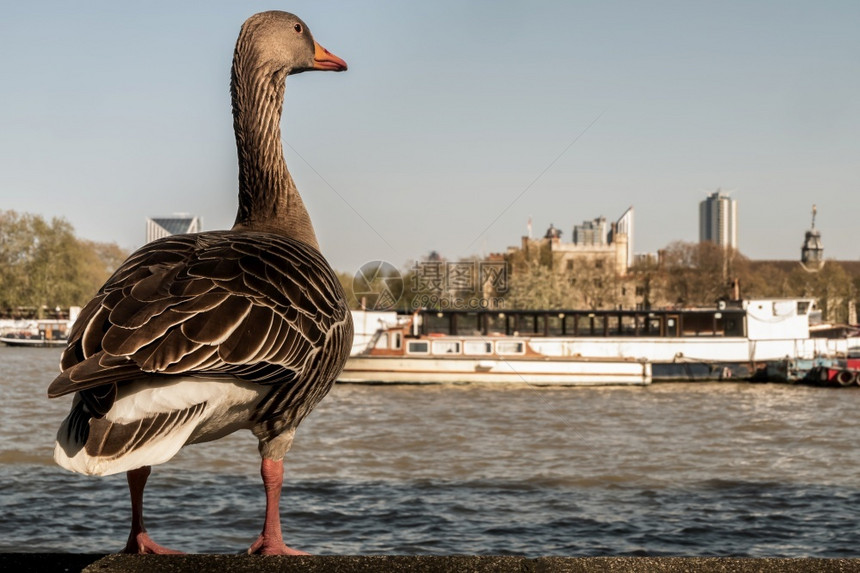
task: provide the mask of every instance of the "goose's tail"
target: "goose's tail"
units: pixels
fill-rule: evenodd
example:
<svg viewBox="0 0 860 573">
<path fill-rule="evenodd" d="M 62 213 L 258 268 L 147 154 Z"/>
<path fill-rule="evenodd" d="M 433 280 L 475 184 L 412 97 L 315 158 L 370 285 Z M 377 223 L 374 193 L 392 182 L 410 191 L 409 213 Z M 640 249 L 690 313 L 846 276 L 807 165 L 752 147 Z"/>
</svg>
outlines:
<svg viewBox="0 0 860 573">
<path fill-rule="evenodd" d="M 167 381 L 140 381 L 121 388 L 111 409 L 102 418 L 93 417 L 81 397 L 76 395 L 70 412 L 59 428 L 54 454 L 55 461 L 66 469 L 88 475 L 108 475 L 128 471 L 147 465 L 156 465 L 167 462 L 186 444 L 216 439 L 248 425 L 252 408 L 260 398 L 261 387 L 236 381 L 184 378 Z"/>
</svg>

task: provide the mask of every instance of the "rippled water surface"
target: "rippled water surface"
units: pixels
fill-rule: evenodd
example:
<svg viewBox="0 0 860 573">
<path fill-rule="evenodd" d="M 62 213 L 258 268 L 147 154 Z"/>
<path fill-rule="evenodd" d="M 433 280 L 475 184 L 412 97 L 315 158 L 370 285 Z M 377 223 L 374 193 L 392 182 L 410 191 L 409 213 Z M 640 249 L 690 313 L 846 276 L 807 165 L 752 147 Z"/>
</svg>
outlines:
<svg viewBox="0 0 860 573">
<path fill-rule="evenodd" d="M 460 386 L 337 386 L 300 428 L 286 466 L 282 513 L 287 544 L 318 554 L 420 553 L 424 554 L 629 555 L 857 556 L 856 532 L 860 530 L 860 434 L 857 421 L 860 390 L 734 383 L 683 383 L 645 387 L 559 388 Z M 0 551 L 113 552 L 125 545 L 129 515 L 125 476 L 98 478 L 75 475 L 52 464 L 53 437 L 71 399 L 46 400 L 45 389 L 57 371 L 57 350 L 0 348 Z M 212 443 L 187 448 L 168 464 L 155 467 L 146 492 L 147 526 L 157 542 L 188 552 L 236 552 L 250 544 L 261 528 L 264 503 L 255 439 L 246 431 Z"/>
</svg>

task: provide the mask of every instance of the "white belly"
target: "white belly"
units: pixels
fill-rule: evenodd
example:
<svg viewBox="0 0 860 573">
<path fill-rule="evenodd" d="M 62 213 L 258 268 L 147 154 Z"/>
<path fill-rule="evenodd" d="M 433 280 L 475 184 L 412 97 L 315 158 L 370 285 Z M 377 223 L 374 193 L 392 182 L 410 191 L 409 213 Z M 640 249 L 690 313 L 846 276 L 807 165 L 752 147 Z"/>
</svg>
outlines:
<svg viewBox="0 0 860 573">
<path fill-rule="evenodd" d="M 105 437 L 91 435 L 87 444 L 78 443 L 68 437 L 69 417 L 60 426 L 54 457 L 58 464 L 70 470 L 86 474 L 107 475 L 135 469 L 145 465 L 156 465 L 168 461 L 186 444 L 210 441 L 227 435 L 239 429 L 250 427 L 254 407 L 268 391 L 269 387 L 233 379 L 207 379 L 185 377 L 181 378 L 155 378 L 136 382 L 121 387 L 114 405 L 99 424 L 108 424 L 110 428 Z M 100 451 L 98 439 L 105 441 L 115 440 L 111 444 Z M 90 420 L 91 429 L 95 420 Z"/>
</svg>

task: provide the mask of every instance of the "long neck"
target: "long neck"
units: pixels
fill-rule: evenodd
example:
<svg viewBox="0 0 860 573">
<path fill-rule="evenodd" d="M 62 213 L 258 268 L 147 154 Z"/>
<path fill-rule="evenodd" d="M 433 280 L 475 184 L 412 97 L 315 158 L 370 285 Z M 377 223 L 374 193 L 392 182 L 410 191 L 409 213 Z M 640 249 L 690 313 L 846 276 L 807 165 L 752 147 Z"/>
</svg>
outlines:
<svg viewBox="0 0 860 573">
<path fill-rule="evenodd" d="M 287 168 L 281 142 L 280 122 L 284 96 L 286 73 L 258 63 L 252 51 L 239 40 L 234 57 L 231 82 L 231 92 L 239 168 L 239 206 L 233 230 L 256 230 L 283 234 L 319 249 L 310 218 Z"/>
</svg>

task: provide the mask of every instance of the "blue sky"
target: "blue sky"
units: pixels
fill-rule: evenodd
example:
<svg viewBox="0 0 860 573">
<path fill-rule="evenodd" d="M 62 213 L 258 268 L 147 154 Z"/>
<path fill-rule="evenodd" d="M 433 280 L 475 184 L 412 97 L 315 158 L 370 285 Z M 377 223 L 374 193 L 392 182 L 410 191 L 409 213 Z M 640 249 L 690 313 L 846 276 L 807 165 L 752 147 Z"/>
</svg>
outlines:
<svg viewBox="0 0 860 573">
<path fill-rule="evenodd" d="M 400 266 L 435 249 L 449 258 L 500 251 L 519 242 L 530 216 L 537 234 L 553 223 L 569 239 L 573 225 L 602 215 L 613 221 L 631 204 L 636 212 L 634 251 L 653 252 L 673 241 L 698 239 L 698 202 L 720 187 L 739 201 L 741 251 L 753 258 L 797 259 L 814 202 L 827 257 L 856 260 L 860 255 L 860 72 L 860 3 L 769 1 L 678 2 L 370 1 L 344 3 L 231 1 L 122 3 L 37 1 L 7 5 L 0 21 L 0 69 L 3 79 L 0 113 L 0 208 L 67 217 L 81 237 L 135 248 L 143 242 L 145 217 L 184 212 L 202 215 L 206 229 L 230 227 L 235 216 L 237 171 L 228 92 L 230 60 L 238 28 L 248 15 L 265 9 L 284 9 L 303 17 L 318 41 L 350 64 L 346 74 L 310 73 L 288 79 L 283 129 L 288 164 L 309 208 L 325 255 L 337 269 L 352 272 L 367 260 L 383 259 Z"/>
</svg>

